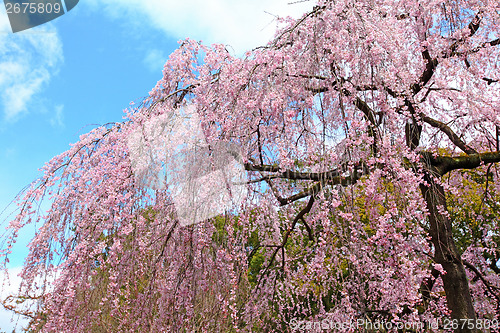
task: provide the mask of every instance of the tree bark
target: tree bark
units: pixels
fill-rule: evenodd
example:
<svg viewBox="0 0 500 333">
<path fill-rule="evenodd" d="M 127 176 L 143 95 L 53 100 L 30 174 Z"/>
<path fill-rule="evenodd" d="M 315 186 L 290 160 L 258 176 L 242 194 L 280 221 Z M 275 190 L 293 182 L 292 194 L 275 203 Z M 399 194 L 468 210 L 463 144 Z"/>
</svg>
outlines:
<svg viewBox="0 0 500 333">
<path fill-rule="evenodd" d="M 434 259 L 437 264 L 441 264 L 446 274 L 440 276 L 442 279 L 448 307 L 451 312 L 451 319 L 459 325 L 455 332 L 478 332 L 475 328 L 472 329 L 468 328 L 466 323 L 462 329 L 463 320 L 473 320 L 475 326 L 475 322 L 476 316 L 471 297 L 468 280 L 466 276 L 465 268 L 453 239 L 451 222 L 447 216 L 441 212 L 447 212 L 445 193 L 443 187 L 435 182 L 429 171 L 425 178 L 427 185 L 421 185 L 420 188 L 427 205 L 429 216 L 430 227 L 429 231 L 435 250 Z"/>
</svg>

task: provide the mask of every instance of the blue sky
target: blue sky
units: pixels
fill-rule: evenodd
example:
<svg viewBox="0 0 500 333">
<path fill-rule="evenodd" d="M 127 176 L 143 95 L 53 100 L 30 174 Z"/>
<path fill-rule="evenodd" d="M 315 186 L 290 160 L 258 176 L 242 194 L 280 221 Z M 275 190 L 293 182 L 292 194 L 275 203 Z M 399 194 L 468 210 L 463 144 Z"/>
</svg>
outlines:
<svg viewBox="0 0 500 333">
<path fill-rule="evenodd" d="M 223 43 L 229 45 L 236 56 L 247 50 L 262 45 L 271 38 L 276 27 L 275 16 L 298 16 L 313 7 L 314 1 L 289 4 L 290 0 L 214 0 L 210 1 L 192 0 L 188 1 L 160 0 L 82 0 L 73 10 L 49 23 L 15 34 L 11 32 L 4 6 L 0 5 L 0 213 L 9 204 L 19 191 L 39 175 L 38 169 L 54 156 L 63 152 L 84 133 L 100 124 L 122 120 L 124 110 L 133 101 L 137 101 L 146 96 L 160 78 L 163 64 L 178 45 L 177 41 L 188 37 L 208 43 Z M 30 228 L 23 234 L 12 258 L 11 267 L 18 270 L 26 255 L 26 245 L 34 229 Z M 0 331 L 11 332 L 12 326 L 0 310 Z M 0 214 L 1 229 L 7 224 L 9 209 Z M 13 286 L 4 288 L 2 296 L 16 285 L 13 281 Z"/>
</svg>

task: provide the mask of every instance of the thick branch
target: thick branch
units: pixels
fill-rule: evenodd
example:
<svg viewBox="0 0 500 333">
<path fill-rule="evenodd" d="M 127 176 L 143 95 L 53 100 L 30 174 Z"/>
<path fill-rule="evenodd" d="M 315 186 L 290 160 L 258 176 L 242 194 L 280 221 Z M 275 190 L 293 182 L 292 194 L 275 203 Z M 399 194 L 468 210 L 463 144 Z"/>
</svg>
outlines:
<svg viewBox="0 0 500 333">
<path fill-rule="evenodd" d="M 435 167 L 437 171 L 441 176 L 453 170 L 464 169 L 473 169 L 478 167 L 482 164 L 487 164 L 500 162 L 500 152 L 487 152 L 485 153 L 480 153 L 463 156 L 450 157 L 446 156 L 439 156 L 435 157 L 430 153 L 424 153 L 429 160 L 431 161 L 431 165 Z"/>
<path fill-rule="evenodd" d="M 281 172 L 279 166 L 265 165 L 254 165 L 249 163 L 245 163 L 245 169 L 248 171 L 273 172 L 278 173 L 268 177 L 271 178 L 280 178 L 294 180 L 302 180 L 325 181 L 332 180 L 340 176 L 339 170 L 331 170 L 323 172 L 299 172 L 288 170 Z M 265 180 L 266 176 L 261 179 Z"/>
<path fill-rule="evenodd" d="M 498 38 L 496 39 L 486 43 L 487 44 L 489 44 L 491 46 L 495 46 L 500 45 L 500 38 Z"/>
<path fill-rule="evenodd" d="M 357 108 L 363 112 L 366 117 L 370 122 L 373 126 L 376 126 L 376 121 L 374 117 L 374 113 L 372 109 L 368 106 L 368 104 L 359 98 L 356 98 L 354 104 Z"/>
<path fill-rule="evenodd" d="M 346 186 L 352 184 L 357 181 L 358 176 L 357 171 L 359 171 L 355 168 L 353 177 L 347 176 L 343 177 L 338 170 L 332 170 L 320 173 L 316 172 L 299 172 L 288 170 L 281 172 L 279 166 L 265 165 L 256 165 L 249 163 L 245 163 L 244 166 L 247 171 L 272 172 L 277 173 L 270 175 L 264 176 L 258 179 L 247 182 L 250 183 L 254 183 L 262 181 L 268 182 L 281 206 L 283 206 L 308 196 L 313 195 L 319 192 L 324 184 L 333 185 L 341 185 Z M 317 181 L 317 183 L 307 188 L 301 192 L 286 198 L 281 197 L 274 189 L 272 185 L 269 181 L 277 178 L 292 180 L 308 180 Z"/>
<path fill-rule="evenodd" d="M 412 85 L 411 88 L 413 95 L 416 95 L 422 88 L 422 87 L 426 85 L 432 77 L 438 64 L 438 63 L 437 59 L 433 59 L 430 55 L 429 51 L 427 49 L 422 52 L 422 56 L 426 61 L 426 66 L 424 71 L 419 79 L 419 82 Z"/>
<path fill-rule="evenodd" d="M 498 80 L 487 78 L 485 77 L 481 78 L 489 84 L 487 85 L 492 85 L 490 84 L 495 83 L 499 82 Z"/>
</svg>

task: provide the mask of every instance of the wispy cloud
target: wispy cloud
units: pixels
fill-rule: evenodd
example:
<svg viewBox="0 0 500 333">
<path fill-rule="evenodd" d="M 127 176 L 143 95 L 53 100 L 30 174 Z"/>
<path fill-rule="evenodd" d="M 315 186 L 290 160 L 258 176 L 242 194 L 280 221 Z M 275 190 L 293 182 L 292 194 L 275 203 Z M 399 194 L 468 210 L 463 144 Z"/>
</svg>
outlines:
<svg viewBox="0 0 500 333">
<path fill-rule="evenodd" d="M 168 58 L 161 50 L 155 49 L 151 49 L 146 51 L 146 53 L 145 57 L 143 61 L 147 68 L 154 72 L 160 72 L 162 69 L 164 64 Z"/>
<path fill-rule="evenodd" d="M 50 120 L 50 124 L 54 127 L 64 127 L 64 112 L 63 114 L 64 105 L 57 105 L 55 108 L 55 110 L 51 119 Z"/>
<path fill-rule="evenodd" d="M 16 120 L 22 113 L 27 112 L 36 95 L 41 92 L 44 86 L 58 70 L 59 66 L 63 60 L 62 44 L 58 34 L 50 24 L 28 30 L 24 32 L 13 34 L 10 29 L 7 15 L 4 11 L 0 11 L 0 109 L 4 120 L 9 121 Z"/>
<path fill-rule="evenodd" d="M 193 0 L 189 1 L 167 0 L 89 0 L 85 2 L 96 10 L 103 11 L 125 24 L 132 22 L 135 27 L 139 24 L 162 30 L 168 35 L 178 39 L 191 38 L 197 40 L 202 40 L 205 44 L 220 43 L 229 45 L 234 49 L 236 54 L 241 54 L 245 51 L 264 44 L 273 37 L 277 23 L 276 16 L 283 17 L 290 16 L 297 18 L 314 7 L 315 1 L 309 1 L 289 4 L 290 0 L 254 0 L 250 1 L 218 0 Z"/>
</svg>

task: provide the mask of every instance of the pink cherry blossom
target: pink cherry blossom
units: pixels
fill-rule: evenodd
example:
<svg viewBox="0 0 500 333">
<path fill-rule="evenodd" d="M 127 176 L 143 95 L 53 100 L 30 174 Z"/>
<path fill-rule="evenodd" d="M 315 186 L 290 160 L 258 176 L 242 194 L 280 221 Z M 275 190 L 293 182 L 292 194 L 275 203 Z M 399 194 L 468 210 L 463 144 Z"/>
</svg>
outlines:
<svg viewBox="0 0 500 333">
<path fill-rule="evenodd" d="M 424 1 L 320 0 L 314 10 L 296 21 L 286 20 L 287 24 L 267 45 L 247 52 L 243 58 L 236 58 L 222 45 L 205 46 L 187 38 L 164 65 L 163 76 L 142 105 L 127 111 L 126 121 L 94 129 L 43 167 L 43 173 L 18 200 L 18 213 L 10 223 L 0 253 L 6 263 L 20 229 L 36 222 L 38 230 L 29 247 L 19 297 L 36 300 L 37 310 L 16 307 L 32 318 L 32 328 L 45 332 L 176 332 L 291 331 L 296 320 L 346 323 L 369 319 L 395 323 L 416 322 L 423 324 L 446 319 L 485 320 L 500 319 L 499 214 L 500 183 L 498 179 L 500 110 L 499 97 L 499 6 L 494 0 L 428 0 Z M 198 165 L 168 158 L 167 149 L 174 148 L 182 155 L 189 143 L 200 136 L 206 141 L 208 163 L 214 148 L 225 144 L 240 147 L 235 159 L 245 169 L 247 178 L 201 177 L 198 186 L 232 194 L 230 185 L 245 186 L 246 197 L 235 206 L 193 225 L 182 225 L 168 169 L 161 187 L 156 181 L 170 162 L 190 176 Z M 195 106 L 198 123 L 192 127 L 176 126 L 182 133 L 167 140 L 158 135 L 180 109 Z M 51 206 L 47 213 L 37 211 L 41 201 Z M 348 325 L 346 331 L 356 332 L 360 329 Z M 457 328 L 461 333 L 475 329 Z"/>
</svg>

